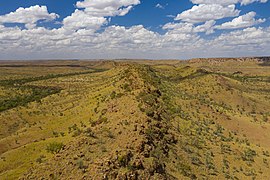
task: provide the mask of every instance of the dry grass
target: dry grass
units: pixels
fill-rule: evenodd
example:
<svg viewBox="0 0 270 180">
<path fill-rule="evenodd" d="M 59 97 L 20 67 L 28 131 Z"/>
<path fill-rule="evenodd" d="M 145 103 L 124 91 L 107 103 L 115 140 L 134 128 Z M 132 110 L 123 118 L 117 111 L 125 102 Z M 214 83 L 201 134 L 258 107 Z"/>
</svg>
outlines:
<svg viewBox="0 0 270 180">
<path fill-rule="evenodd" d="M 0 179 L 35 178 L 58 178 L 62 179 L 71 178 L 81 179 L 86 178 L 99 179 L 105 176 L 110 179 L 134 176 L 141 178 L 168 179 L 174 177 L 178 179 L 231 179 L 242 179 L 247 178 L 270 179 L 269 168 L 270 158 L 266 152 L 270 152 L 270 111 L 269 66 L 261 66 L 255 61 L 234 62 L 236 61 L 220 62 L 193 61 L 189 62 L 169 61 L 137 61 L 132 62 L 126 61 L 107 62 L 103 61 L 94 62 L 90 61 L 64 61 L 12 62 L 10 67 L 8 62 L 2 63 L 0 69 L 2 80 L 38 77 L 42 75 L 80 72 L 89 71 L 89 68 L 107 69 L 107 71 L 56 77 L 28 82 L 22 86 L 46 87 L 51 88 L 56 87 L 62 90 L 57 93 L 51 94 L 38 101 L 32 101 L 23 106 L 14 107 L 0 113 Z M 23 91 L 14 85 L 8 86 L 2 85 L 0 89 L 0 100 L 8 99 L 17 96 L 31 96 L 31 88 Z M 46 151 L 47 145 L 54 142 L 62 143 L 66 146 L 58 153 L 54 154 Z"/>
</svg>

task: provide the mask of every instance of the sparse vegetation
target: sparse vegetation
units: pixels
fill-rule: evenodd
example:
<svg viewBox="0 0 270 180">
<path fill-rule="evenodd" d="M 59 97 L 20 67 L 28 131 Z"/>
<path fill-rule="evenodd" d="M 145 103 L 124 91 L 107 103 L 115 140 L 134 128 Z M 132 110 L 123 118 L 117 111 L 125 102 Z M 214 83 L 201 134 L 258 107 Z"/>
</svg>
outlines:
<svg viewBox="0 0 270 180">
<path fill-rule="evenodd" d="M 230 61 L 226 62 L 200 60 L 196 61 L 142 61 L 138 62 L 104 61 L 61 61 L 56 63 L 67 63 L 73 66 L 50 67 L 47 73 L 47 66 L 39 67 L 37 71 L 32 67 L 8 67 L 9 72 L 0 66 L 0 118 L 1 122 L 0 131 L 0 179 L 28 179 L 53 178 L 66 179 L 70 178 L 101 179 L 208 179 L 264 179 L 270 177 L 269 165 L 270 157 L 269 140 L 270 92 L 269 79 L 270 75 L 269 66 L 262 66 L 256 61 L 238 62 Z"/>
</svg>

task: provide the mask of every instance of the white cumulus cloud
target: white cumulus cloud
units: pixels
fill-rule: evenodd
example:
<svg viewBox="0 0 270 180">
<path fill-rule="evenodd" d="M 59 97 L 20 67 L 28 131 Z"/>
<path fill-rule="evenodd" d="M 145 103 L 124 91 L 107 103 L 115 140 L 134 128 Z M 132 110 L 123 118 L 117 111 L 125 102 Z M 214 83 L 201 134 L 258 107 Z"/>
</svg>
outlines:
<svg viewBox="0 0 270 180">
<path fill-rule="evenodd" d="M 66 17 L 63 21 L 63 28 L 71 30 L 84 29 L 88 29 L 97 30 L 103 25 L 107 23 L 107 19 L 103 17 L 97 17 L 89 15 L 85 12 L 81 10 L 75 10 L 75 12 L 71 14 L 71 16 Z"/>
<path fill-rule="evenodd" d="M 255 19 L 256 14 L 257 13 L 252 11 L 246 14 L 233 19 L 232 21 L 228 22 L 226 22 L 218 26 L 215 27 L 218 29 L 233 29 L 244 28 L 252 26 L 265 22 L 265 19 Z"/>
<path fill-rule="evenodd" d="M 127 14 L 131 9 L 134 5 L 136 5 L 140 4 L 140 0 L 83 0 L 85 1 L 80 2 L 82 1 L 77 2 L 76 5 L 79 8 L 85 8 L 85 10 L 87 13 L 87 14 L 98 17 L 101 16 L 101 17 L 108 16 L 116 16 L 118 15 L 123 16 Z"/>
<path fill-rule="evenodd" d="M 32 6 L 28 8 L 20 8 L 13 12 L 0 16 L 0 59 L 18 59 L 67 58 L 119 58 L 123 57 L 128 58 L 183 58 L 217 56 L 233 56 L 266 55 L 270 52 L 270 27 L 252 27 L 265 21 L 265 19 L 256 19 L 256 13 L 252 12 L 239 16 L 240 10 L 234 8 L 236 4 L 242 3 L 242 5 L 254 2 L 267 2 L 264 0 L 251 0 L 247 1 L 241 0 L 225 0 L 221 1 L 213 0 L 192 0 L 195 5 L 190 9 L 179 13 L 175 19 L 177 22 L 169 22 L 163 25 L 162 28 L 164 33 L 159 33 L 147 28 L 142 25 L 134 25 L 129 27 L 114 25 L 108 25 L 111 17 L 118 16 L 123 16 L 129 12 L 136 5 L 141 2 L 138 0 L 85 0 L 77 3 L 76 8 L 73 13 L 63 19 L 59 28 L 49 28 L 36 26 L 39 21 L 54 21 L 58 16 L 57 14 L 48 12 L 46 6 Z M 4 23 L 21 23 L 25 24 L 27 28 L 14 27 L 9 27 Z M 222 34 L 212 34 L 210 38 L 206 38 L 200 33 L 210 34 L 219 29 L 225 29 Z M 220 25 L 218 20 L 231 17 L 232 18 L 226 22 Z"/>
<path fill-rule="evenodd" d="M 241 5 L 246 5 L 256 2 L 265 3 L 269 0 L 240 0 Z"/>
<path fill-rule="evenodd" d="M 75 30 L 86 29 L 89 33 L 91 29 L 93 34 L 96 30 L 97 30 L 103 25 L 107 24 L 109 20 L 108 21 L 108 17 L 115 16 L 123 16 L 127 14 L 132 8 L 135 5 L 139 4 L 141 2 L 138 0 L 86 0 L 82 1 L 78 1 L 76 4 L 77 8 L 82 8 L 80 9 L 76 9 L 74 13 L 67 17 L 63 20 L 63 28 L 66 30 L 70 30 L 77 31 Z"/>
<path fill-rule="evenodd" d="M 217 4 L 221 5 L 226 6 L 233 4 L 236 4 L 240 1 L 238 0 L 192 0 L 190 1 L 194 4 Z"/>
<path fill-rule="evenodd" d="M 215 4 L 199 4 L 201 5 L 196 5 L 194 6 L 190 9 L 178 14 L 175 20 L 180 20 L 192 23 L 197 23 L 204 22 L 212 20 L 216 20 L 228 17 L 234 17 L 239 15 L 240 11 L 236 9 L 235 10 L 235 5 L 221 6 L 223 5 Z"/>
<path fill-rule="evenodd" d="M 217 4 L 225 6 L 233 4 L 236 4 L 241 3 L 241 5 L 246 5 L 256 2 L 265 3 L 269 0 L 192 0 L 190 1 L 194 4 Z"/>
<path fill-rule="evenodd" d="M 47 7 L 45 6 L 41 6 L 35 5 L 37 6 L 32 6 L 28 8 L 21 8 L 23 7 L 18 8 L 15 12 L 12 12 L 8 14 L 0 16 L 0 23 L 20 23 L 25 24 L 26 27 L 30 29 L 36 27 L 36 23 L 40 20 L 44 20 L 49 21 L 53 20 L 59 17 L 57 14 L 53 13 L 48 13 Z"/>
<path fill-rule="evenodd" d="M 214 28 L 215 30 L 214 24 L 215 26 L 216 22 L 217 21 L 212 20 L 205 22 L 205 23 L 194 28 L 194 31 L 197 32 L 205 32 L 206 34 L 210 34 L 214 33 Z"/>
</svg>

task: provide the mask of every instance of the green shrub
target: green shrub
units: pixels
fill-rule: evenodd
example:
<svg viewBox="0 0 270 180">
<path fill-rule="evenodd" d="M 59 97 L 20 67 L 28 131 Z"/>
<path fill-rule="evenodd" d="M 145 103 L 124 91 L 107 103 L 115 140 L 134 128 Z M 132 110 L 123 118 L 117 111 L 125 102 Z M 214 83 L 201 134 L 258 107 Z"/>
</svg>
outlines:
<svg viewBox="0 0 270 180">
<path fill-rule="evenodd" d="M 53 143 L 48 144 L 46 148 L 47 151 L 51 153 L 58 153 L 64 146 L 64 144 L 62 143 L 53 142 Z"/>
<path fill-rule="evenodd" d="M 73 132 L 72 137 L 76 137 L 80 135 L 82 131 L 79 129 L 77 129 Z"/>
<path fill-rule="evenodd" d="M 270 157 L 270 155 L 269 151 L 263 151 L 263 155 L 267 157 Z"/>
<path fill-rule="evenodd" d="M 59 137 L 59 133 L 55 131 L 53 131 L 53 136 L 55 137 Z"/>
<path fill-rule="evenodd" d="M 128 86 L 130 85 L 126 83 L 123 85 L 123 89 L 127 92 L 130 92 L 132 90 L 130 86 Z"/>
<path fill-rule="evenodd" d="M 84 132 L 85 135 L 89 137 L 95 137 L 95 135 L 91 128 L 87 128 Z"/>
<path fill-rule="evenodd" d="M 79 168 L 79 169 L 83 169 L 84 167 L 84 163 L 82 159 L 79 159 L 77 162 L 77 164 Z"/>
<path fill-rule="evenodd" d="M 47 157 L 43 155 L 40 156 L 40 157 L 36 159 L 36 162 L 39 163 L 43 163 L 45 161 L 43 159 Z"/>
<path fill-rule="evenodd" d="M 112 100 L 113 99 L 116 98 L 116 92 L 114 91 L 113 90 L 110 96 Z"/>
<path fill-rule="evenodd" d="M 257 152 L 249 148 L 247 149 L 246 149 L 242 155 L 242 159 L 245 161 L 254 162 L 254 158 L 257 154 L 255 153 Z"/>
</svg>

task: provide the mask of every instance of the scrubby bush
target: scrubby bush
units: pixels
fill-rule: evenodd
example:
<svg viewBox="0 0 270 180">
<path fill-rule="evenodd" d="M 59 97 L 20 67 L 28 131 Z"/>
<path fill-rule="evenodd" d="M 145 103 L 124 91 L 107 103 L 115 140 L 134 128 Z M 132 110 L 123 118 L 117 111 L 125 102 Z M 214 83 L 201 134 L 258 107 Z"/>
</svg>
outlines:
<svg viewBox="0 0 270 180">
<path fill-rule="evenodd" d="M 84 132 L 85 135 L 89 137 L 95 137 L 95 135 L 91 128 L 87 128 Z"/>
<path fill-rule="evenodd" d="M 263 155 L 267 157 L 270 157 L 270 155 L 269 151 L 263 151 Z"/>
<path fill-rule="evenodd" d="M 64 146 L 64 144 L 62 143 L 54 142 L 49 144 L 48 144 L 46 148 L 47 151 L 51 153 L 58 153 Z"/>
<path fill-rule="evenodd" d="M 79 169 L 83 169 L 84 167 L 84 163 L 82 159 L 79 159 L 77 162 L 77 164 L 79 168 Z"/>
<path fill-rule="evenodd" d="M 245 150 L 242 155 L 242 159 L 245 161 L 252 162 L 254 162 L 254 158 L 256 155 L 256 151 L 253 150 L 249 148 Z"/>
<path fill-rule="evenodd" d="M 43 163 L 43 159 L 47 157 L 43 155 L 40 156 L 40 157 L 36 159 L 36 162 L 39 163 Z"/>
</svg>

